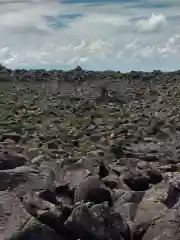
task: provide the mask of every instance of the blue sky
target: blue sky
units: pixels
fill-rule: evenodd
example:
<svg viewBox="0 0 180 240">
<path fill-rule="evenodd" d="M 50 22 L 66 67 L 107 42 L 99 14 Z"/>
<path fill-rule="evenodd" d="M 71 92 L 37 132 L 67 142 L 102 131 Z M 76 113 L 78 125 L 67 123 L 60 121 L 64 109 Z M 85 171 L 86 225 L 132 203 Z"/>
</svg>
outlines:
<svg viewBox="0 0 180 240">
<path fill-rule="evenodd" d="M 0 0 L 0 14 L 1 18 L 0 31 L 0 62 L 6 66 L 12 68 L 43 68 L 71 69 L 79 65 L 86 69 L 99 70 L 119 70 L 123 72 L 134 70 L 138 70 L 151 71 L 155 69 L 160 69 L 164 71 L 169 71 L 179 69 L 180 51 L 180 0 L 106 0 Z"/>
</svg>

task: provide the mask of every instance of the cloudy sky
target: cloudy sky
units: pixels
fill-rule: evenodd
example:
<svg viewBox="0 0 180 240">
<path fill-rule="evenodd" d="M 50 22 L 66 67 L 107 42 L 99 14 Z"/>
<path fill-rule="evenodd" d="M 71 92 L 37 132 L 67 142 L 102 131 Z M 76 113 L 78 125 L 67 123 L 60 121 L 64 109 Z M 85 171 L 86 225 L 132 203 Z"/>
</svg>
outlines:
<svg viewBox="0 0 180 240">
<path fill-rule="evenodd" d="M 11 68 L 46 68 L 71 69 L 79 65 L 86 69 L 99 70 L 107 69 L 124 71 L 139 70 L 150 71 L 154 69 L 159 69 L 168 71 L 180 69 L 180 0 L 74 0 L 0 0 L 0 62 L 4 65 Z"/>
</svg>

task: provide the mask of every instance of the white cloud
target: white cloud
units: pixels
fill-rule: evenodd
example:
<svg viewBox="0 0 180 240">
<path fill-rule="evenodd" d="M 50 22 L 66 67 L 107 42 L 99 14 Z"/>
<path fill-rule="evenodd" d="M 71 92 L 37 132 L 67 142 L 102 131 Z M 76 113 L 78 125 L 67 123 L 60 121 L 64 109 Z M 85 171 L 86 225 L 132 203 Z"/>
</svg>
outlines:
<svg viewBox="0 0 180 240">
<path fill-rule="evenodd" d="M 0 61 L 7 66 L 13 68 L 17 67 L 40 66 L 73 67 L 78 64 L 89 68 L 94 67 L 98 69 L 107 68 L 132 69 L 140 66 L 145 69 L 154 66 L 153 62 L 169 58 L 172 65 L 174 60 L 178 58 L 180 49 L 179 44 L 180 27 L 178 23 L 172 25 L 168 19 L 179 14 L 180 7 L 160 8 L 144 8 L 136 7 L 136 3 L 126 4 L 116 4 L 110 3 L 97 6 L 88 6 L 88 4 L 75 4 L 67 5 L 62 3 L 58 0 L 46 0 L 16 1 L 11 0 L 12 3 L 0 0 L 0 14 L 1 18 L 0 31 Z M 63 18 L 62 23 L 67 27 L 52 29 L 48 23 L 47 16 L 60 20 L 59 16 L 67 14 L 82 14 L 82 17 L 69 19 Z M 140 65 L 136 65 L 138 60 Z M 161 67 L 165 68 L 165 64 Z"/>
<path fill-rule="evenodd" d="M 169 39 L 165 44 L 157 49 L 158 53 L 162 55 L 163 58 L 167 58 L 173 56 L 174 59 L 180 59 L 180 35 L 176 35 L 170 38 Z"/>
<path fill-rule="evenodd" d="M 142 20 L 137 21 L 136 26 L 136 30 L 139 32 L 145 33 L 150 32 L 154 32 L 158 30 L 158 31 L 162 29 L 165 25 L 166 23 L 166 19 L 164 15 L 160 14 L 152 14 L 150 18 L 144 19 L 140 19 Z"/>
<path fill-rule="evenodd" d="M 0 58 L 3 63 L 9 66 L 15 67 L 17 63 L 22 67 L 26 67 L 30 65 L 40 65 L 48 68 L 48 64 L 55 65 L 59 64 L 63 66 L 73 67 L 79 64 L 83 66 L 88 66 L 88 63 L 92 62 L 94 59 L 97 60 L 107 62 L 110 58 L 112 61 L 135 61 L 144 62 L 144 60 L 149 60 L 149 59 L 153 61 L 158 60 L 160 61 L 167 57 L 169 58 L 178 59 L 180 50 L 180 36 L 177 35 L 168 39 L 163 43 L 156 46 L 152 45 L 153 46 L 144 44 L 141 40 L 137 39 L 130 43 L 123 46 L 122 49 L 115 48 L 114 46 L 102 40 L 94 41 L 87 40 L 85 39 L 77 45 L 64 45 L 59 47 L 51 44 L 41 48 L 37 51 L 31 51 L 20 54 L 16 54 L 5 48 L 0 50 Z"/>
</svg>

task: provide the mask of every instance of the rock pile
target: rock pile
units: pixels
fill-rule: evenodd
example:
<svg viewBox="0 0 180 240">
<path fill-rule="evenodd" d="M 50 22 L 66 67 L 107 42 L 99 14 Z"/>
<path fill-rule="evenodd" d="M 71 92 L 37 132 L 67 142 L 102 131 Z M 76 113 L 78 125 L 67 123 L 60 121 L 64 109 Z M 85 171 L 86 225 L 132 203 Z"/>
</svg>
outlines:
<svg viewBox="0 0 180 240">
<path fill-rule="evenodd" d="M 53 70 L 49 71 L 41 70 L 10 70 L 0 67 L 0 71 L 11 76 L 11 81 L 1 81 L 0 105 L 1 109 L 0 120 L 0 239 L 9 240 L 79 240 L 169 240 L 180 239 L 179 215 L 180 209 L 180 121 L 179 105 L 180 101 L 179 72 L 165 73 L 154 71 L 152 73 L 138 72 L 123 73 L 110 71 L 100 72 L 86 71 L 79 67 L 67 72 Z"/>
<path fill-rule="evenodd" d="M 118 171 L 115 166 L 105 164 L 104 161 L 100 161 L 97 167 L 97 174 L 83 168 L 73 168 L 63 174 L 63 167 L 61 170 L 62 177 L 54 181 L 51 174 L 47 177 L 47 175 L 39 172 L 34 168 L 26 165 L 18 166 L 13 165 L 11 169 L 7 169 L 0 170 L 0 175 L 2 176 L 0 202 L 1 209 L 0 222 L 1 222 L 0 233 L 1 239 L 17 240 L 36 239 L 58 239 L 77 239 L 114 240 L 118 239 L 127 240 L 148 240 L 157 238 L 160 239 L 176 239 L 180 238 L 179 225 L 180 192 L 179 188 L 180 180 L 180 173 L 174 172 L 169 180 L 159 171 L 150 167 L 144 169 L 139 164 L 133 171 L 123 168 Z M 4 156 L 1 161 L 2 163 L 9 160 Z M 15 157 L 14 162 L 19 160 Z"/>
</svg>

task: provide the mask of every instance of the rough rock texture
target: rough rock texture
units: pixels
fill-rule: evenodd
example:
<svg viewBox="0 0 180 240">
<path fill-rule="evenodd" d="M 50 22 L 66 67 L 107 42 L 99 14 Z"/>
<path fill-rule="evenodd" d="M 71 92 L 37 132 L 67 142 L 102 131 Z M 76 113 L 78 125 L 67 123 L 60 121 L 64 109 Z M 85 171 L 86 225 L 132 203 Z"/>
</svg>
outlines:
<svg viewBox="0 0 180 240">
<path fill-rule="evenodd" d="M 121 239 L 125 238 L 126 239 L 130 239 L 130 233 L 129 228 L 127 224 L 124 220 L 119 213 L 114 212 L 110 212 L 109 206 L 105 204 L 93 205 L 95 206 L 90 206 L 83 204 L 84 205 L 77 206 L 72 213 L 72 214 L 67 221 L 66 220 L 65 226 L 72 231 L 73 235 L 74 233 L 78 238 L 83 239 Z"/>
<path fill-rule="evenodd" d="M 36 219 L 32 217 L 31 218 L 28 222 L 27 222 L 25 226 L 21 231 L 16 234 L 15 234 L 9 239 L 12 240 L 30 240 L 28 239 L 38 240 L 42 239 L 43 240 L 63 240 L 63 238 L 59 235 L 57 234 L 49 227 L 48 226 L 41 223 Z"/>
<path fill-rule="evenodd" d="M 86 71 L 79 66 L 73 70 L 65 72 L 58 70 L 10 70 L 0 65 L 0 105 L 1 109 L 0 118 L 0 239 L 11 240 L 111 240 L 158 240 L 180 239 L 179 227 L 180 201 L 180 103 L 179 71 L 164 73 L 160 71 L 154 71 L 150 73 L 133 71 L 129 73 L 125 73 L 109 71 L 99 72 Z"/>
<path fill-rule="evenodd" d="M 19 199 L 18 199 L 14 193 L 6 192 L 1 192 L 0 195 L 0 239 L 8 239 L 14 234 L 19 232 L 24 226 L 31 216 L 25 209 L 23 205 Z"/>
<path fill-rule="evenodd" d="M 89 202 L 89 201 L 97 204 L 103 202 L 103 201 L 107 201 L 110 204 L 112 204 L 112 200 L 111 193 L 105 186 L 105 185 L 101 179 L 100 180 L 98 176 L 89 176 L 81 183 L 75 188 L 74 199 L 75 202 L 81 202 L 79 201 Z"/>
<path fill-rule="evenodd" d="M 172 209 L 174 210 L 170 210 L 166 211 L 156 219 L 156 220 L 152 222 L 148 229 L 143 238 L 143 240 L 149 240 L 153 239 L 166 240 L 172 239 L 174 240 L 178 240 L 180 237 L 180 231 L 179 224 L 180 218 L 179 209 Z"/>
</svg>

